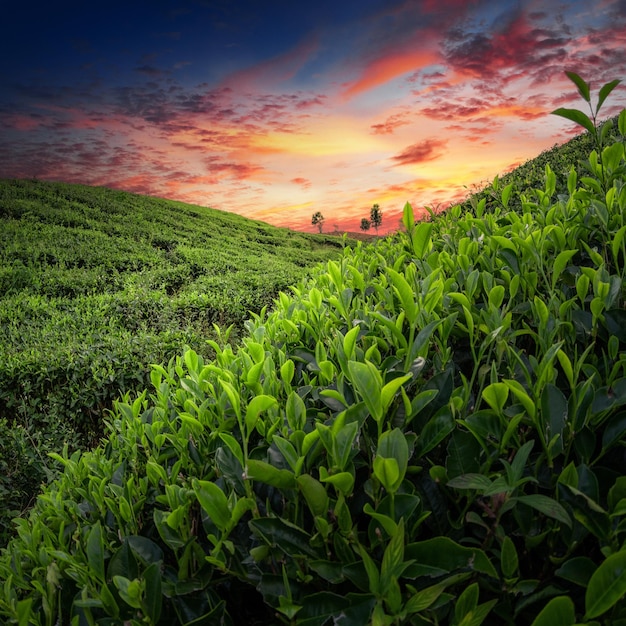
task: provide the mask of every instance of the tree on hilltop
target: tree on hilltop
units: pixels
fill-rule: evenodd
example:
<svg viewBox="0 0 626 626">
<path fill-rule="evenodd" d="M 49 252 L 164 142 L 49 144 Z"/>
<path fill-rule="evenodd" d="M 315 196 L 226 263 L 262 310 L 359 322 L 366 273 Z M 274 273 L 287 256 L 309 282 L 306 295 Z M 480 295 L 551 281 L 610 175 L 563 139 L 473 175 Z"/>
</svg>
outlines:
<svg viewBox="0 0 626 626">
<path fill-rule="evenodd" d="M 369 230 L 371 226 L 371 225 L 370 221 L 366 218 L 362 218 L 361 221 L 360 225 L 360 229 L 364 231 L 365 232 Z"/>
<path fill-rule="evenodd" d="M 370 214 L 370 221 L 371 225 L 375 228 L 377 236 L 378 234 L 378 229 L 382 222 L 382 212 L 380 208 L 379 204 L 374 204 L 371 209 Z"/>
<path fill-rule="evenodd" d="M 318 227 L 320 233 L 322 233 L 323 226 L 324 222 L 324 217 L 320 211 L 317 211 L 317 212 L 313 214 L 311 222 L 313 226 L 314 225 Z"/>
</svg>

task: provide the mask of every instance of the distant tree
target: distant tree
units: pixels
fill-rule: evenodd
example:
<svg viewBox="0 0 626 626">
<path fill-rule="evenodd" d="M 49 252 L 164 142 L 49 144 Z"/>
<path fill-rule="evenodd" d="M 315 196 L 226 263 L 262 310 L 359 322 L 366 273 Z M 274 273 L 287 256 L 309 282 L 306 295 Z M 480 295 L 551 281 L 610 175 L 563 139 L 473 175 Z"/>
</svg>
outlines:
<svg viewBox="0 0 626 626">
<path fill-rule="evenodd" d="M 322 233 L 323 226 L 324 222 L 324 217 L 320 211 L 317 211 L 317 212 L 313 214 L 311 224 L 317 226 L 318 228 L 320 233 Z"/>
<path fill-rule="evenodd" d="M 362 218 L 361 221 L 360 226 L 361 230 L 366 231 L 370 230 L 371 225 L 370 221 L 366 218 Z"/>
<path fill-rule="evenodd" d="M 378 236 L 378 229 L 382 222 L 382 212 L 378 204 L 374 204 L 371 209 L 370 214 L 370 220 L 371 224 L 375 229 Z"/>
</svg>

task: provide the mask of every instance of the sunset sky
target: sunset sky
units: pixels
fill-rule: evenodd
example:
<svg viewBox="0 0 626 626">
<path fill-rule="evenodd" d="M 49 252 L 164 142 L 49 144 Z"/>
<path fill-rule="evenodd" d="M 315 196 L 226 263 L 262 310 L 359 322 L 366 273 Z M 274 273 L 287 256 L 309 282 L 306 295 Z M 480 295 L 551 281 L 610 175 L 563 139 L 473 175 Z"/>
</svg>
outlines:
<svg viewBox="0 0 626 626">
<path fill-rule="evenodd" d="M 441 209 L 479 185 L 579 132 L 572 123 L 549 113 L 558 106 L 581 108 L 581 102 L 563 70 L 577 71 L 596 89 L 613 78 L 625 80 L 606 101 L 604 118 L 626 106 L 626 0 L 604 0 L 572 2 L 484 0 L 317 0 L 312 2 L 233 0 L 74 1 L 12 2 L 2 5 L 3 31 L 0 41 L 0 178 L 34 178 L 105 186 L 223 209 L 276 225 L 314 232 L 310 216 L 319 209 L 326 218 L 324 231 L 357 231 L 375 202 L 383 211 L 382 232 L 397 229 L 404 202 Z"/>
</svg>

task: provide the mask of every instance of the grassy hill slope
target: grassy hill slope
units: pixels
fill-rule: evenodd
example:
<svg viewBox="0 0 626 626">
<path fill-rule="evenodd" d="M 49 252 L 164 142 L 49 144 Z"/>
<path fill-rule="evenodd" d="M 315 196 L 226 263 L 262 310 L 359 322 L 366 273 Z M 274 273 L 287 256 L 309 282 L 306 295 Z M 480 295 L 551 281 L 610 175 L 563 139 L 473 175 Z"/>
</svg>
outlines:
<svg viewBox="0 0 626 626">
<path fill-rule="evenodd" d="M 495 182 L 485 196 L 418 223 L 408 203 L 403 214 L 404 231 L 370 246 L 357 243 L 279 296 L 271 312 L 252 316 L 236 345 L 218 336 L 209 359 L 188 348 L 165 367 L 154 366 L 147 389 L 116 404 L 104 442 L 91 451 L 53 455 L 63 473 L 42 492 L 29 516 L 16 521 L 17 533 L 0 555 L 0 618 L 11 624 L 150 624 L 154 626 L 204 624 L 374 625 L 609 626 L 626 623 L 626 479 L 623 472 L 626 429 L 626 109 L 602 135 L 578 175 L 578 163 L 546 165 L 540 186 Z M 583 97 L 590 87 L 572 74 Z"/>
<path fill-rule="evenodd" d="M 0 416 L 13 435 L 0 437 L 0 449 L 19 450 L 23 458 L 37 460 L 47 450 L 60 450 L 65 440 L 72 446 L 94 443 L 102 433 L 104 413 L 123 392 L 145 388 L 151 363 L 167 362 L 186 345 L 208 357 L 212 352 L 205 340 L 214 336 L 214 322 L 225 328 L 234 323 L 237 334 L 251 311 L 259 312 L 283 290 L 298 282 L 315 263 L 339 256 L 343 241 L 335 237 L 298 233 L 207 208 L 101 188 L 24 180 L 1 180 L 0 187 Z M 38 482 L 21 462 L 5 465 L 3 473 L 35 486 Z M 3 510 L 16 510 L 25 502 L 18 484 L 6 491 Z"/>
</svg>

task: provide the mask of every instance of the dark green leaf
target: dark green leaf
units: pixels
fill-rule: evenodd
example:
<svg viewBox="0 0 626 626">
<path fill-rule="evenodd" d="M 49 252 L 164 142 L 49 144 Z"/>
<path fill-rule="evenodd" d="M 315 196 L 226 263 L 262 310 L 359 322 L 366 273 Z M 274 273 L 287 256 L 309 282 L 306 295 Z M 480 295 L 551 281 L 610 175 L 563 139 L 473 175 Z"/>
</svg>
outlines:
<svg viewBox="0 0 626 626">
<path fill-rule="evenodd" d="M 145 592 L 142 604 L 146 614 L 151 620 L 152 624 L 157 624 L 160 618 L 162 607 L 161 572 L 161 567 L 159 563 L 153 563 L 143 572 L 143 577 L 145 584 Z"/>
<path fill-rule="evenodd" d="M 599 91 L 599 96 L 597 105 L 596 110 L 596 115 L 604 102 L 608 96 L 621 81 L 622 80 L 616 79 L 603 85 Z"/>
<path fill-rule="evenodd" d="M 404 573 L 415 577 L 424 575 L 428 576 L 444 574 L 460 569 L 465 569 L 483 573 L 495 579 L 499 578 L 497 572 L 487 556 L 481 549 L 462 546 L 447 537 L 437 537 L 425 541 L 408 544 L 405 550 L 405 559 L 411 559 L 415 561 Z"/>
<path fill-rule="evenodd" d="M 310 544 L 311 536 L 296 525 L 281 518 L 269 517 L 267 518 L 258 518 L 250 521 L 249 525 L 253 532 L 269 546 L 278 548 L 291 558 L 298 556 L 307 556 L 318 559 L 323 556 L 315 549 Z"/>
<path fill-rule="evenodd" d="M 620 551 L 609 556 L 598 568 L 590 578 L 585 597 L 586 619 L 592 619 L 605 613 L 617 603 L 626 593 L 626 551 Z"/>
<path fill-rule="evenodd" d="M 264 461 L 249 458 L 247 466 L 247 478 L 257 481 L 282 489 L 291 489 L 296 487 L 295 474 L 291 471 L 284 469 L 279 469 Z M 230 520 L 230 511 L 227 516 Z"/>
<path fill-rule="evenodd" d="M 559 108 L 551 112 L 552 114 L 560 116 L 576 123 L 584 128 L 591 133 L 595 133 L 595 127 L 589 117 L 580 111 L 574 109 L 564 108 Z"/>
<path fill-rule="evenodd" d="M 568 596 L 558 596 L 551 599 L 536 617 L 531 626 L 554 626 L 557 624 L 560 626 L 573 626 L 576 622 L 575 608 L 573 602 Z"/>
<path fill-rule="evenodd" d="M 554 499 L 544 495 L 538 494 L 533 494 L 531 495 L 526 495 L 518 496 L 516 500 L 534 508 L 547 516 L 557 520 L 565 524 L 571 528 L 572 524 L 570 516 L 561 504 Z"/>
<path fill-rule="evenodd" d="M 201 506 L 220 530 L 225 530 L 228 526 L 231 519 L 231 515 L 227 498 L 222 489 L 213 482 L 194 479 L 192 482 L 192 487 Z"/>
<path fill-rule="evenodd" d="M 580 77 L 577 73 L 570 71 L 565 71 L 566 76 L 577 86 L 580 95 L 586 102 L 590 103 L 590 85 Z"/>
<path fill-rule="evenodd" d="M 104 542 L 102 534 L 102 527 L 99 519 L 91 528 L 87 539 L 86 548 L 88 563 L 90 568 L 100 581 L 104 581 L 105 574 L 104 567 Z"/>
<path fill-rule="evenodd" d="M 160 546 L 150 539 L 143 536 L 136 535 L 128 537 L 128 543 L 134 554 L 140 558 L 140 560 L 147 564 L 157 563 L 163 561 L 163 552 Z"/>
<path fill-rule="evenodd" d="M 586 588 L 592 575 L 597 568 L 596 564 L 588 557 L 581 556 L 572 558 L 563 563 L 555 572 L 555 575 L 580 586 Z"/>
</svg>

